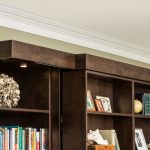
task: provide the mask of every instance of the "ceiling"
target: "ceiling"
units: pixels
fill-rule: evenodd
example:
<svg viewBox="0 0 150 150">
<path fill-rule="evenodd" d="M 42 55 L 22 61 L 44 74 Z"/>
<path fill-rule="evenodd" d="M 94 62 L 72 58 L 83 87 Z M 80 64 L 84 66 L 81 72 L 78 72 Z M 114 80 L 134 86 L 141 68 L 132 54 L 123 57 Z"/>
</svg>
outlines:
<svg viewBox="0 0 150 150">
<path fill-rule="evenodd" d="M 118 51 L 113 48 L 111 52 L 113 51 L 118 55 L 123 55 L 128 52 L 132 52 L 130 55 L 134 55 L 134 51 L 142 55 L 137 55 L 136 60 L 141 56 L 141 61 L 146 60 L 146 64 L 150 62 L 150 1 L 148 0 L 81 0 L 42 0 L 28 0 L 24 1 L 16 0 L 0 0 L 0 6 L 5 6 L 2 8 L 9 8 L 9 10 L 16 10 L 19 12 L 24 12 L 24 14 L 29 14 L 34 16 L 38 17 L 39 22 L 38 27 L 41 25 L 41 29 L 43 21 L 50 23 L 56 23 L 53 26 L 61 27 L 67 32 L 71 35 L 71 32 L 78 32 L 78 37 L 81 33 L 80 39 L 81 43 L 74 40 L 74 44 L 85 46 L 92 48 L 102 50 L 106 48 L 102 47 L 96 47 L 95 43 L 98 44 L 100 43 L 99 39 L 103 39 L 103 43 L 113 47 L 115 44 L 121 46 L 117 49 L 122 49 L 125 51 L 123 52 Z M 85 37 L 81 37 L 83 32 L 87 37 L 91 35 L 90 39 L 86 38 L 86 43 L 83 45 L 83 38 L 85 43 Z M 92 38 L 94 38 L 94 43 L 92 46 Z M 68 42 L 73 43 L 72 40 L 68 40 Z M 51 30 L 48 27 L 47 30 Z M 49 36 L 46 33 L 45 36 Z M 5 14 L 6 18 L 8 16 Z M 67 41 L 67 39 L 62 40 Z M 127 57 L 130 57 L 129 54 Z M 29 22 L 29 16 L 28 19 Z M 146 59 L 143 58 L 146 57 Z"/>
</svg>

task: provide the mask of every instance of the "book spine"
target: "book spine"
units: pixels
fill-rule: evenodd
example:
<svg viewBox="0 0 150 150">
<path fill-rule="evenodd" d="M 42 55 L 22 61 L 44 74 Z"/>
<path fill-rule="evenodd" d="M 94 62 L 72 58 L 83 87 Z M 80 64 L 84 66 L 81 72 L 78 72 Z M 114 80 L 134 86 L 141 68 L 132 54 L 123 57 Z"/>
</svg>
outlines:
<svg viewBox="0 0 150 150">
<path fill-rule="evenodd" d="M 19 140 L 19 128 L 15 128 L 15 150 L 18 150 Z"/>
<path fill-rule="evenodd" d="M 23 135 L 22 134 L 22 129 L 23 131 L 22 127 L 17 128 L 19 129 L 19 150 L 22 150 L 22 139 Z"/>
<path fill-rule="evenodd" d="M 36 133 L 36 150 L 40 150 L 40 138 L 39 134 L 41 133 L 37 132 Z"/>
<path fill-rule="evenodd" d="M 34 127 L 33 134 L 33 140 L 34 150 L 36 150 L 36 132 L 37 132 L 35 128 Z"/>
<path fill-rule="evenodd" d="M 5 137 L 4 139 L 5 132 L 3 128 L 0 128 L 2 135 L 1 133 L 2 143 L 1 141 L 2 145 L 2 150 L 4 150 L 5 146 Z"/>
<path fill-rule="evenodd" d="M 104 109 L 102 103 L 100 99 L 98 100 L 99 99 L 95 99 L 95 103 L 96 107 L 99 112 L 104 112 Z"/>
<path fill-rule="evenodd" d="M 6 133 L 7 139 L 7 143 L 6 147 L 7 145 L 7 150 L 11 149 L 10 148 L 9 146 L 10 140 L 10 130 L 8 128 Z"/>
<path fill-rule="evenodd" d="M 25 150 L 25 131 L 26 130 L 22 129 L 22 150 Z"/>
<path fill-rule="evenodd" d="M 8 137 L 8 131 L 10 131 L 6 128 L 4 128 L 4 133 L 5 131 L 4 138 L 4 150 L 8 150 L 8 146 L 9 144 L 8 141 L 9 143 L 8 139 L 9 135 Z"/>
<path fill-rule="evenodd" d="M 43 141 L 42 136 L 42 129 L 40 127 L 40 150 L 44 150 L 42 148 L 43 144 L 42 146 L 42 139 Z"/>
<path fill-rule="evenodd" d="M 10 144 L 11 150 L 15 150 L 15 129 L 17 128 L 12 128 L 11 133 L 11 146 Z"/>
<path fill-rule="evenodd" d="M 3 150 L 3 146 L 2 135 L 3 133 L 0 128 L 0 150 Z"/>
<path fill-rule="evenodd" d="M 150 115 L 150 94 L 146 94 L 146 97 L 144 105 L 144 114 L 146 115 Z"/>
<path fill-rule="evenodd" d="M 31 140 L 31 128 L 26 128 L 27 135 L 26 138 L 27 139 L 26 142 L 26 144 L 27 142 L 26 147 L 27 145 L 26 150 L 32 150 L 31 147 L 31 143 L 32 145 Z"/>
<path fill-rule="evenodd" d="M 115 142 L 116 150 L 120 150 L 119 141 L 118 140 L 117 133 L 115 133 Z"/>
</svg>

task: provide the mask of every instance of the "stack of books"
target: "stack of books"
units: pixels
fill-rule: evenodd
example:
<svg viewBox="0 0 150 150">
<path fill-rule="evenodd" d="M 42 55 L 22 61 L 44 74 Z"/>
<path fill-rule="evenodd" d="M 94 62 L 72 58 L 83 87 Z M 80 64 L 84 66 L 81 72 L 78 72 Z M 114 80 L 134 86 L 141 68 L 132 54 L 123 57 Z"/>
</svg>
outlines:
<svg viewBox="0 0 150 150">
<path fill-rule="evenodd" d="M 150 115 L 150 93 L 139 93 L 135 95 L 135 98 L 142 101 L 143 107 L 143 112 L 142 110 L 143 115 Z"/>
<path fill-rule="evenodd" d="M 41 127 L 38 131 L 36 128 L 32 128 L 30 127 L 24 128 L 17 126 L 0 126 L 0 150 L 48 150 L 48 129 L 42 128 Z"/>
</svg>

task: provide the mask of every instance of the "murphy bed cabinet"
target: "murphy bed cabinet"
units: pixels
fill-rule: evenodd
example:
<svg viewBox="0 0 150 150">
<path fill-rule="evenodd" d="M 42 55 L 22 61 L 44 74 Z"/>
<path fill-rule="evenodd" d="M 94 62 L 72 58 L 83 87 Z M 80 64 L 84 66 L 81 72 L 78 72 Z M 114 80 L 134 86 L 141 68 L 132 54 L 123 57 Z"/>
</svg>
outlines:
<svg viewBox="0 0 150 150">
<path fill-rule="evenodd" d="M 87 150 L 87 140 L 86 136 L 89 129 L 95 130 L 98 129 L 115 129 L 118 139 L 121 150 L 136 150 L 134 132 L 135 128 L 142 128 L 146 139 L 146 141 L 150 141 L 150 116 L 145 116 L 141 114 L 134 114 L 134 104 L 135 94 L 138 93 L 150 92 L 150 70 L 139 67 L 106 59 L 98 57 L 85 54 L 76 55 L 76 70 L 72 71 L 66 70 L 62 72 L 62 109 L 63 123 L 62 138 L 63 150 Z M 89 112 L 87 110 L 86 98 L 86 94 L 87 90 L 90 90 L 93 97 L 97 95 L 105 96 L 110 98 L 111 105 L 112 109 L 112 113 Z"/>
<path fill-rule="evenodd" d="M 48 144 L 48 150 L 61 150 L 61 137 L 60 132 L 61 134 L 60 111 L 60 99 L 61 99 L 60 95 L 61 81 L 60 82 L 61 76 L 61 68 L 74 68 L 75 64 L 73 55 L 46 48 L 33 45 L 15 41 L 4 41 L 0 43 L 0 74 L 4 73 L 14 78 L 15 81 L 17 81 L 20 87 L 20 100 L 18 106 L 15 108 L 0 108 L 0 126 L 11 126 L 18 125 L 22 127 L 30 127 L 39 129 L 40 128 L 47 128 L 49 137 Z M 19 67 L 21 63 L 25 63 L 29 66 L 26 68 L 21 68 Z"/>
</svg>

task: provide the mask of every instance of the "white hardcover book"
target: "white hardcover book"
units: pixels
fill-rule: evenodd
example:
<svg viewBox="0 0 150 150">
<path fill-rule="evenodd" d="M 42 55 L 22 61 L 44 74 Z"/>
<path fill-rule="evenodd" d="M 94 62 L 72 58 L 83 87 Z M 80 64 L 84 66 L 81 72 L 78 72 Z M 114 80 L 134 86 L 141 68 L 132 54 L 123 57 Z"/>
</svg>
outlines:
<svg viewBox="0 0 150 150">
<path fill-rule="evenodd" d="M 29 128 L 29 150 L 33 150 L 31 148 L 32 146 L 31 145 L 32 143 L 31 140 L 32 142 L 31 135 L 32 130 L 31 132 L 32 128 Z"/>
<path fill-rule="evenodd" d="M 44 137 L 45 139 L 44 133 L 44 129 L 43 128 L 41 129 L 42 133 L 42 150 L 45 150 L 44 146 L 45 142 L 45 141 Z"/>
<path fill-rule="evenodd" d="M 10 150 L 15 150 L 15 132 L 16 128 L 11 128 L 10 131 Z"/>
<path fill-rule="evenodd" d="M 40 142 L 40 135 L 39 134 L 41 133 L 37 132 L 36 133 L 36 150 L 40 150 L 40 144 L 39 146 Z"/>
</svg>

